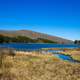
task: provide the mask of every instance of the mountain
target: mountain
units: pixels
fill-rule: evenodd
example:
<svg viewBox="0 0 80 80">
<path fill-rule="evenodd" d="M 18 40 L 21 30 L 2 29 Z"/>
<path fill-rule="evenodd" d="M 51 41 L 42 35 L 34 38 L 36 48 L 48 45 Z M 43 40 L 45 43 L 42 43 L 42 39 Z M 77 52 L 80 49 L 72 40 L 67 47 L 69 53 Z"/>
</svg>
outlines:
<svg viewBox="0 0 80 80">
<path fill-rule="evenodd" d="M 41 39 L 46 40 L 48 40 L 56 42 L 62 44 L 73 44 L 73 41 L 66 39 L 55 36 L 53 36 L 46 34 L 32 31 L 28 30 L 18 30 L 12 31 L 4 30 L 0 30 L 0 35 L 9 36 L 7 37 L 12 37 L 23 36 L 28 37 L 32 39 L 36 39 L 43 40 Z"/>
</svg>

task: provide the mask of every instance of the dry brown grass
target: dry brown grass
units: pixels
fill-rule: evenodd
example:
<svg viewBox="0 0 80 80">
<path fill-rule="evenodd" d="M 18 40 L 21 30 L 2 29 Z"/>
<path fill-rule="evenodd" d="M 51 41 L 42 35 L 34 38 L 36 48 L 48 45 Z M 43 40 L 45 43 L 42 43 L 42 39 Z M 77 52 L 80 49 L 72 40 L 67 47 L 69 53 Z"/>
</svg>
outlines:
<svg viewBox="0 0 80 80">
<path fill-rule="evenodd" d="M 62 54 L 69 55 L 74 59 L 80 61 L 80 50 L 70 50 L 68 51 L 60 53 Z"/>
<path fill-rule="evenodd" d="M 50 57 L 50 55 L 48 58 L 48 55 L 43 55 L 39 56 L 41 55 L 38 56 L 26 55 L 27 56 L 23 55 L 16 55 L 14 58 L 10 56 L 6 56 L 3 60 L 3 63 L 1 67 L 0 68 L 0 80 L 80 80 L 80 64 L 74 63 L 65 62 L 61 61 L 58 59 L 54 57 Z"/>
</svg>

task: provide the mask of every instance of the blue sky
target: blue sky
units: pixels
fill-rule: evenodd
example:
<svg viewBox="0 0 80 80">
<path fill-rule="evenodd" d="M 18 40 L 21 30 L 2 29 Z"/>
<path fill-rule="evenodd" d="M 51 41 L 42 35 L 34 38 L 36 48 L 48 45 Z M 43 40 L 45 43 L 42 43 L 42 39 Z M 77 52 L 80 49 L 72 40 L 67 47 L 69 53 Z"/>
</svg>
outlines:
<svg viewBox="0 0 80 80">
<path fill-rule="evenodd" d="M 79 41 L 80 37 L 80 0 L 0 0 L 0 29 L 3 30 L 1 29 L 10 30 L 19 30 L 23 29 L 35 31 L 45 33 L 52 35 L 58 36 L 69 39 L 74 40 L 78 39 Z"/>
</svg>

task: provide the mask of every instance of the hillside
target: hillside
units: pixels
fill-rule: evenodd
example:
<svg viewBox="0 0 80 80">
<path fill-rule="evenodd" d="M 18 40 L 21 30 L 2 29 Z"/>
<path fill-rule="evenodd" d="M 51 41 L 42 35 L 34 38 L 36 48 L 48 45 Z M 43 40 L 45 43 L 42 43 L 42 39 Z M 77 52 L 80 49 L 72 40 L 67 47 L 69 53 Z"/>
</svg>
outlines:
<svg viewBox="0 0 80 80">
<path fill-rule="evenodd" d="M 69 44 L 73 43 L 73 41 L 62 38 L 54 36 L 49 35 L 47 34 L 35 32 L 34 31 L 24 30 L 10 31 L 6 31 L 8 30 L 4 31 L 6 30 L 0 30 L 0 35 L 2 35 L 6 36 L 11 37 L 24 36 L 34 40 L 38 40 L 37 39 L 41 42 L 44 43 L 42 42 L 50 40 L 48 41 L 52 42 L 50 41 L 56 42 L 62 44 L 67 44 L 71 43 Z M 45 41 L 43 41 L 43 40 L 44 40 Z"/>
</svg>

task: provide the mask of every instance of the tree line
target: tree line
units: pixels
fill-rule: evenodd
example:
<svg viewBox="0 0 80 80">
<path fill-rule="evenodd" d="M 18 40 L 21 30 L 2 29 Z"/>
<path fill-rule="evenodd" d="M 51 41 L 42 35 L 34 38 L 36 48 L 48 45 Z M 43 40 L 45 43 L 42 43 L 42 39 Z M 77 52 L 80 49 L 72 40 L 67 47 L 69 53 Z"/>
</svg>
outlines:
<svg viewBox="0 0 80 80">
<path fill-rule="evenodd" d="M 79 44 L 80 46 L 80 40 L 75 40 L 74 42 L 75 44 Z"/>
<path fill-rule="evenodd" d="M 28 37 L 25 36 L 21 36 L 11 37 L 0 35 L 0 43 L 57 43 L 57 42 L 46 39 L 40 38 L 36 39 L 32 39 Z"/>
</svg>

